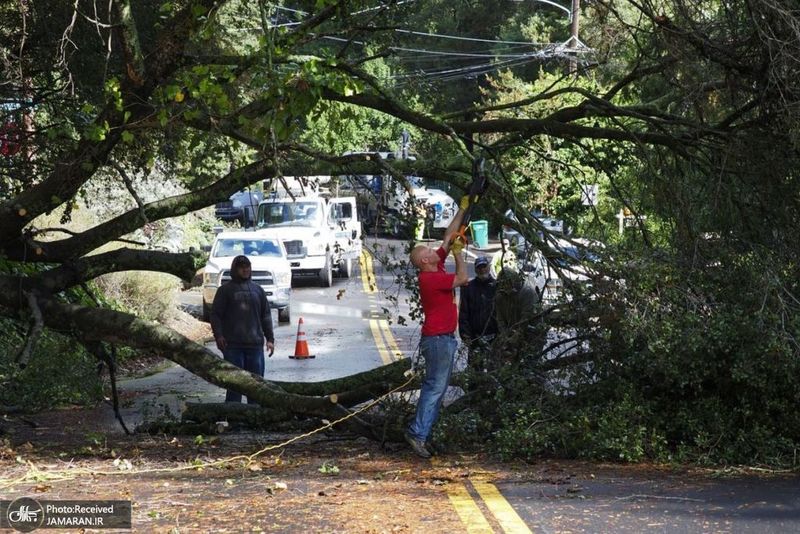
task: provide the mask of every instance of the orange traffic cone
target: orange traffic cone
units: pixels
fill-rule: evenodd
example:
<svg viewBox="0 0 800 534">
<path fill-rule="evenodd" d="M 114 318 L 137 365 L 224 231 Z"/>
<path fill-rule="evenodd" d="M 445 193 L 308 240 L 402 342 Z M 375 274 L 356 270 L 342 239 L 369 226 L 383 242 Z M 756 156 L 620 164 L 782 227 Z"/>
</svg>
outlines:
<svg viewBox="0 0 800 534">
<path fill-rule="evenodd" d="M 309 351 L 306 336 L 303 326 L 303 319 L 301 316 L 298 323 L 298 328 L 295 352 L 294 356 L 289 357 L 293 359 L 300 359 L 315 358 L 315 356 L 309 354 Z"/>
</svg>

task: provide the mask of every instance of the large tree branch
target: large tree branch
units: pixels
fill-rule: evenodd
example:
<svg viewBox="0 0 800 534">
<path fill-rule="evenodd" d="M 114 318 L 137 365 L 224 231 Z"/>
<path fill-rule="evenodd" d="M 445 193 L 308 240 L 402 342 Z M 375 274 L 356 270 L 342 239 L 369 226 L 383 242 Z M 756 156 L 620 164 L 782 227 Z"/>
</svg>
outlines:
<svg viewBox="0 0 800 534">
<path fill-rule="evenodd" d="M 263 406 L 290 406 L 292 411 L 298 415 L 331 418 L 338 418 L 350 412 L 330 398 L 323 396 L 306 396 L 287 393 L 272 383 L 227 362 L 206 348 L 195 343 L 171 329 L 150 321 L 146 321 L 126 313 L 108 309 L 92 308 L 58 302 L 54 299 L 39 297 L 38 302 L 45 326 L 56 330 L 72 332 L 87 341 L 102 341 L 134 348 L 144 349 L 178 364 L 212 384 L 239 392 L 256 401 Z M 28 304 L 12 280 L 0 278 L 0 309 L 9 317 L 28 310 Z"/>
<path fill-rule="evenodd" d="M 145 73 L 145 65 L 135 21 L 129 0 L 114 0 L 113 5 L 120 23 L 118 27 L 118 33 L 125 60 L 127 77 L 131 84 L 136 87 L 141 86 L 144 81 Z"/>
<path fill-rule="evenodd" d="M 161 272 L 175 275 L 185 281 L 190 281 L 205 262 L 205 255 L 200 253 L 174 253 L 159 251 L 123 248 L 112 251 L 85 257 L 67 263 L 36 276 L 25 278 L 23 283 L 32 287 L 43 287 L 51 293 L 56 293 L 108 273 L 135 270 Z"/>
<path fill-rule="evenodd" d="M 455 134 L 447 124 L 437 120 L 428 115 L 416 112 L 392 100 L 369 94 L 358 94 L 347 96 L 336 92 L 330 89 L 326 88 L 322 91 L 323 98 L 364 107 L 383 112 L 396 117 L 409 123 L 429 131 L 451 137 Z"/>
<path fill-rule="evenodd" d="M 685 155 L 689 139 L 683 139 L 676 135 L 639 131 L 584 126 L 566 123 L 559 120 L 539 119 L 516 119 L 510 118 L 479 121 L 457 121 L 445 123 L 403 107 L 392 101 L 374 95 L 362 94 L 345 96 L 327 89 L 322 91 L 324 98 L 369 108 L 389 114 L 429 131 L 453 137 L 453 133 L 463 136 L 475 133 L 518 133 L 524 138 L 545 135 L 566 138 L 587 138 L 644 143 L 664 146 Z M 613 114 L 605 113 L 601 116 L 608 116 Z M 563 117 L 573 120 L 577 117 Z"/>
<path fill-rule="evenodd" d="M 10 258 L 17 259 L 33 256 L 22 247 L 38 247 L 42 252 L 37 259 L 41 261 L 63 261 L 80 257 L 108 242 L 137 229 L 147 222 L 151 222 L 176 215 L 180 215 L 206 207 L 216 202 L 221 198 L 226 198 L 243 187 L 273 174 L 272 168 L 266 160 L 260 160 L 233 171 L 224 178 L 203 189 L 149 203 L 141 207 L 135 208 L 113 219 L 104 222 L 88 230 L 62 240 L 54 241 L 37 241 L 32 244 L 28 243 L 16 248 L 7 250 Z"/>
</svg>

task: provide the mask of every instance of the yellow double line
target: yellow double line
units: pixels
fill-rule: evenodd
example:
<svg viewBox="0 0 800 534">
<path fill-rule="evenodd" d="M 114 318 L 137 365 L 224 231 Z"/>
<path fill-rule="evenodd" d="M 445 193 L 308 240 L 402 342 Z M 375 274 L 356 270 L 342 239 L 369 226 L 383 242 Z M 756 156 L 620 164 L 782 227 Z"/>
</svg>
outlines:
<svg viewBox="0 0 800 534">
<path fill-rule="evenodd" d="M 470 483 L 479 497 L 477 501 L 472 495 L 465 484 L 455 483 L 448 485 L 447 493 L 450 501 L 469 534 L 495 533 L 493 529 L 477 502 L 482 501 L 487 509 L 493 516 L 503 532 L 511 534 L 526 534 L 531 532 L 525 523 L 493 484 L 485 481 L 471 480 Z M 404 355 L 399 349 L 386 320 L 382 319 L 370 319 L 369 324 L 376 346 L 384 364 L 401 359 Z M 377 293 L 372 257 L 365 249 L 359 259 L 363 289 L 366 294 L 373 296 Z M 377 309 L 377 303 L 371 302 L 370 306 Z"/>
<path fill-rule="evenodd" d="M 528 534 L 532 532 L 522 519 L 494 485 L 488 482 L 471 479 L 470 483 L 503 532 L 510 534 Z M 494 530 L 478 504 L 468 490 L 466 484 L 454 483 L 448 485 L 447 492 L 450 501 L 469 534 L 494 534 Z"/>
<path fill-rule="evenodd" d="M 403 358 L 403 353 L 399 348 L 395 339 L 391 331 L 387 320 L 378 318 L 377 304 L 371 299 L 370 305 L 372 314 L 377 317 L 369 319 L 369 325 L 378 351 L 384 364 L 388 364 Z M 374 297 L 377 293 L 372 257 L 366 250 L 362 250 L 362 253 L 359 259 L 361 276 L 364 293 Z"/>
</svg>

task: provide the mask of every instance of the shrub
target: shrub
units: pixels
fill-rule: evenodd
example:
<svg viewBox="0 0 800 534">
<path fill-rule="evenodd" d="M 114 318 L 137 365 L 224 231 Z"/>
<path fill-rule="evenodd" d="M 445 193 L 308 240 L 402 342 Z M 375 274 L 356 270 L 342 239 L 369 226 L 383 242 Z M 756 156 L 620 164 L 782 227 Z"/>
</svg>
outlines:
<svg viewBox="0 0 800 534">
<path fill-rule="evenodd" d="M 30 412 L 65 404 L 87 404 L 99 401 L 103 394 L 102 382 L 97 371 L 97 360 L 73 340 L 47 329 L 43 331 L 25 368 L 21 369 L 14 359 L 24 341 L 25 328 L 21 324 L 5 319 L 0 319 L 0 328 L 4 333 L 0 340 L 0 405 L 16 406 Z"/>
<path fill-rule="evenodd" d="M 141 318 L 156 321 L 165 321 L 176 307 L 175 296 L 180 282 L 176 277 L 162 273 L 139 271 L 126 272 L 113 273 L 99 277 L 96 281 L 97 286 L 107 299 L 115 302 L 124 310 L 135 314 Z"/>
</svg>

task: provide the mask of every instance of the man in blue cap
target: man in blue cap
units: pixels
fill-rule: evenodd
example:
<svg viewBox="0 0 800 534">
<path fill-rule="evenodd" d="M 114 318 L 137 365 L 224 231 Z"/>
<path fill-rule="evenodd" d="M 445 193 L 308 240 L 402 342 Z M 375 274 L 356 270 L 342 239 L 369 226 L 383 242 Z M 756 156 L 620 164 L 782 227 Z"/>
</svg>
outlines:
<svg viewBox="0 0 800 534">
<path fill-rule="evenodd" d="M 463 343 L 469 347 L 469 357 L 468 362 L 471 368 L 478 371 L 483 370 L 484 366 L 481 361 L 482 356 L 498 332 L 498 327 L 495 315 L 496 280 L 490 274 L 490 259 L 485 256 L 480 256 L 474 262 L 475 276 L 467 285 L 462 287 L 460 291 L 459 322 L 459 334 Z"/>
</svg>

